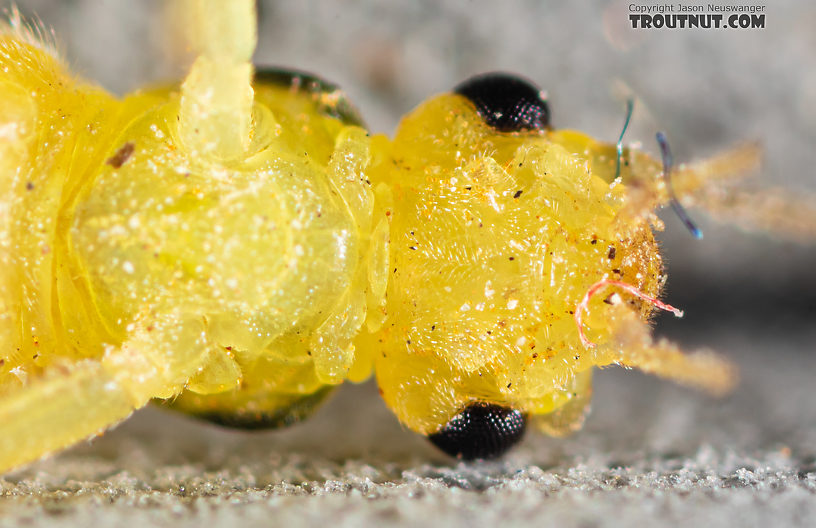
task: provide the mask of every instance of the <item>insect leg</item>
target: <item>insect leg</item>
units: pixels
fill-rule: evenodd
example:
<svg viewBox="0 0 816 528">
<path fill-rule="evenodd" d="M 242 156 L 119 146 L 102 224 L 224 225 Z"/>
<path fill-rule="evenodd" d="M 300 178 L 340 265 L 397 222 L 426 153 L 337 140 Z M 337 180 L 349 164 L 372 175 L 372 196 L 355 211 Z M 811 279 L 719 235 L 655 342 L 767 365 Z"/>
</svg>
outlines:
<svg viewBox="0 0 816 528">
<path fill-rule="evenodd" d="M 635 313 L 620 305 L 614 317 L 618 319 L 616 332 L 605 353 L 606 357 L 597 364 L 612 363 L 634 368 L 675 382 L 679 384 L 706 391 L 714 395 L 724 395 L 735 386 L 737 379 L 736 368 L 729 362 L 711 351 L 702 350 L 691 353 L 685 353 L 675 344 L 665 339 L 655 340 L 651 335 L 649 326 L 640 319 Z"/>
<path fill-rule="evenodd" d="M 101 358 L 78 361 L 56 362 L 45 369 L 42 375 L 30 380 L 0 398 L 0 473 L 67 447 L 83 439 L 95 436 L 128 417 L 133 411 L 144 406 L 154 397 L 168 397 L 178 393 L 190 377 L 203 368 L 205 359 L 209 355 L 201 322 L 171 317 L 136 325 L 128 340 L 119 347 L 109 347 Z"/>
<path fill-rule="evenodd" d="M 77 364 L 66 365 L 4 398 L 0 405 L 0 472 L 4 472 L 66 447 L 84 438 L 92 436 L 123 420 L 135 410 L 148 402 L 132 396 L 118 383 L 113 375 L 99 361 L 85 361 Z"/>
<path fill-rule="evenodd" d="M 243 155 L 249 148 L 253 133 L 253 109 L 254 93 L 252 87 L 253 68 L 251 62 L 257 39 L 255 5 L 253 0 L 188 0 L 189 18 L 185 23 L 189 29 L 190 46 L 198 56 L 181 88 L 181 101 L 179 131 L 188 149 L 223 160 L 235 159 Z"/>
<path fill-rule="evenodd" d="M 781 188 L 763 188 L 736 185 L 736 182 L 757 166 L 760 160 L 760 150 L 756 144 L 746 144 L 707 160 L 679 167 L 673 176 L 673 187 L 679 199 L 687 205 L 703 208 L 718 220 L 736 225 L 747 230 L 770 232 L 796 240 L 805 241 L 816 239 L 816 196 L 812 193 L 797 193 Z"/>
<path fill-rule="evenodd" d="M 576 374 L 571 384 L 567 389 L 570 396 L 566 403 L 550 413 L 532 416 L 532 421 L 536 428 L 549 436 L 560 437 L 566 436 L 580 430 L 590 409 L 592 390 L 592 368 Z"/>
<path fill-rule="evenodd" d="M 673 173 L 673 189 L 679 199 L 693 196 L 696 192 L 740 180 L 753 171 L 760 165 L 762 154 L 760 146 L 755 143 L 744 143 L 708 159 L 689 164 L 683 164 L 676 167 Z"/>
<path fill-rule="evenodd" d="M 694 200 L 698 206 L 705 209 L 718 220 L 736 225 L 747 230 L 770 232 L 791 239 L 805 242 L 816 240 L 816 196 L 812 193 L 797 193 L 781 188 L 765 188 L 763 189 L 709 189 L 695 194 Z"/>
</svg>

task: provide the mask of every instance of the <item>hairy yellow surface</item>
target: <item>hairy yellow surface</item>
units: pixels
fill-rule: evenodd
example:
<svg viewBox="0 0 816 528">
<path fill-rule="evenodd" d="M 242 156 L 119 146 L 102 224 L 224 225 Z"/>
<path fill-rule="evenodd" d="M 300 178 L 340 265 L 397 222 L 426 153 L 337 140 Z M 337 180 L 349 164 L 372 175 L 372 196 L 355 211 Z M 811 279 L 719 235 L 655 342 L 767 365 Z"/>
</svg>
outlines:
<svg viewBox="0 0 816 528">
<path fill-rule="evenodd" d="M 365 320 L 369 277 L 385 276 L 367 266 L 372 257 L 384 268 L 385 250 L 371 250 L 373 194 L 365 180 L 370 145 L 365 131 L 329 115 L 333 102 L 319 99 L 329 95 L 261 81 L 254 87 L 253 136 L 242 158 L 215 159 L 201 138 L 192 146 L 183 138 L 198 131 L 181 129 L 179 89 L 163 89 L 118 99 L 72 78 L 46 49 L 11 34 L 0 41 L 0 66 L 13 72 L 0 83 L 0 121 L 8 132 L 3 138 L 0 176 L 4 184 L 2 227 L 2 355 L 0 359 L 0 424 L 0 467 L 12 466 L 107 428 L 153 398 L 172 398 L 180 409 L 205 415 L 240 414 L 246 420 L 278 420 L 274 416 L 346 379 L 355 357 L 351 341 Z"/>
<path fill-rule="evenodd" d="M 616 362 L 719 394 L 735 382 L 732 366 L 710 354 L 685 355 L 672 343 L 652 340 L 647 320 L 659 298 L 664 276 L 652 229 L 661 227 L 653 211 L 671 199 L 661 165 L 644 154 L 625 149 L 620 175 L 616 171 L 617 149 L 579 132 L 547 129 L 500 132 L 490 127 L 466 97 L 448 94 L 433 98 L 405 117 L 394 139 L 368 135 L 340 90 L 305 75 L 254 71 L 249 61 L 255 41 L 253 4 L 242 0 L 219 15 L 211 0 L 192 1 L 192 46 L 199 56 L 181 85 L 139 92 L 120 99 L 70 75 L 55 54 L 15 20 L 0 31 L 0 384 L 0 472 L 100 433 L 157 397 L 180 410 L 221 423 L 246 427 L 278 426 L 305 417 L 335 385 L 376 375 L 382 396 L 403 424 L 424 435 L 435 434 L 467 406 L 484 403 L 520 412 L 548 434 L 559 435 L 580 428 L 591 392 L 591 368 Z M 677 197 L 721 212 L 736 211 L 779 231 L 811 234 L 814 214 L 785 225 L 778 202 L 753 203 L 753 215 L 728 193 L 707 191 L 757 163 L 757 148 L 750 145 L 673 174 Z"/>
<path fill-rule="evenodd" d="M 619 182 L 611 184 L 594 174 L 588 158 L 573 155 L 543 132 L 499 134 L 483 123 L 466 98 L 445 94 L 426 103 L 404 119 L 393 142 L 389 163 L 372 168 L 373 181 L 386 183 L 393 195 L 390 280 L 387 294 L 389 318 L 383 331 L 365 338 L 365 346 L 376 348 L 376 376 L 386 402 L 409 427 L 428 434 L 442 426 L 469 401 L 493 402 L 536 415 L 549 413 L 578 396 L 575 375 L 617 359 L 602 348 L 587 351 L 580 341 L 574 317 L 576 306 L 592 284 L 606 277 L 627 281 L 653 297 L 658 293 L 661 269 L 659 253 L 646 220 L 620 217 L 626 189 Z M 594 300 L 587 325 L 593 341 L 608 341 L 618 320 L 602 309 L 602 297 Z M 634 308 L 644 318 L 651 309 L 645 306 Z"/>
</svg>

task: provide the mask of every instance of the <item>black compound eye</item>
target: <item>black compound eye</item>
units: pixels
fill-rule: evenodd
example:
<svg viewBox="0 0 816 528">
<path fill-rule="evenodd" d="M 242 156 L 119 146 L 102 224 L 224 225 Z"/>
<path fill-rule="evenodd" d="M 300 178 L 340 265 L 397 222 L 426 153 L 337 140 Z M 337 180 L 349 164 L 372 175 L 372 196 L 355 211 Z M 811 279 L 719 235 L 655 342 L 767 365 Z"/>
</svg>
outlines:
<svg viewBox="0 0 816 528">
<path fill-rule="evenodd" d="M 502 455 L 522 438 L 526 428 L 526 418 L 521 412 L 492 404 L 478 402 L 468 406 L 453 418 L 440 431 L 428 436 L 429 440 L 447 454 L 467 460 L 496 458 Z"/>
<path fill-rule="evenodd" d="M 529 82 L 516 76 L 504 73 L 490 73 L 473 77 L 457 86 L 454 92 L 467 98 L 475 105 L 478 112 L 488 125 L 502 132 L 517 132 L 525 130 L 542 130 L 550 127 L 550 114 L 548 105 L 541 90 Z"/>
<path fill-rule="evenodd" d="M 311 97 L 320 113 L 341 120 L 344 124 L 367 128 L 357 109 L 353 106 L 344 92 L 336 85 L 309 73 L 295 70 L 265 67 L 259 67 L 255 73 L 254 80 L 256 84 L 265 84 L 288 88 L 295 92 L 299 92 Z"/>
</svg>

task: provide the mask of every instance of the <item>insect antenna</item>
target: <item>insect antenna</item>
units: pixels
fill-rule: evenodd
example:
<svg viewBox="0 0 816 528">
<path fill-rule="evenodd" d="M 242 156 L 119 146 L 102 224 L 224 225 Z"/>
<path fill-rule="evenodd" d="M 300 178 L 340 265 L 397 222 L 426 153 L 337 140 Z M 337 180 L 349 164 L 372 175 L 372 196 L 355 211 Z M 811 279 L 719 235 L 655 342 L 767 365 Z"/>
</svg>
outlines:
<svg viewBox="0 0 816 528">
<path fill-rule="evenodd" d="M 694 237 L 699 240 L 703 238 L 703 232 L 696 226 L 678 200 L 674 192 L 671 182 L 671 170 L 673 166 L 673 158 L 668 143 L 667 139 L 664 133 L 658 131 L 656 138 L 661 151 L 663 166 L 663 175 L 672 208 Z"/>
<path fill-rule="evenodd" d="M 631 97 L 626 101 L 626 116 L 623 128 L 616 145 L 617 154 L 616 163 L 615 180 L 620 176 L 621 162 L 623 151 L 623 137 L 629 125 L 631 117 L 633 113 L 634 101 Z"/>
</svg>

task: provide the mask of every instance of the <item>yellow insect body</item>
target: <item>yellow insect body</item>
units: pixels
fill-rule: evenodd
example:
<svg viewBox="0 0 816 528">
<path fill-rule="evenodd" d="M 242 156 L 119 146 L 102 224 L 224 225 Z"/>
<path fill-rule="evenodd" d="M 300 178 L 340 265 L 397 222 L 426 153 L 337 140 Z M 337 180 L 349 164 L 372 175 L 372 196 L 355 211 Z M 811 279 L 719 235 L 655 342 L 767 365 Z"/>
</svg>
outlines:
<svg viewBox="0 0 816 528">
<path fill-rule="evenodd" d="M 15 467 L 105 430 L 157 397 L 178 409 L 219 422 L 246 427 L 272 426 L 301 419 L 335 386 L 346 380 L 361 381 L 375 373 L 385 402 L 408 428 L 432 437 L 470 406 L 483 403 L 513 410 L 553 435 L 579 428 L 591 393 L 591 367 L 615 363 L 631 366 L 717 393 L 727 390 L 735 380 L 730 365 L 709 354 L 686 356 L 668 342 L 653 342 L 646 322 L 653 308 L 639 299 L 658 296 L 663 282 L 661 260 L 652 234 L 653 210 L 669 200 L 658 163 L 641 153 L 627 152 L 628 165 L 616 179 L 614 145 L 601 144 L 578 132 L 545 130 L 501 132 L 489 127 L 469 99 L 449 93 L 430 100 L 404 119 L 394 139 L 368 136 L 341 93 L 304 76 L 253 75 L 249 60 L 255 44 L 253 3 L 243 0 L 216 16 L 222 3 L 194 2 L 193 45 L 199 56 L 181 86 L 136 93 L 119 100 L 69 74 L 55 55 L 13 22 L 0 36 L 0 180 L 0 339 L 0 471 Z M 755 164 L 756 148 L 746 148 L 674 175 L 677 194 L 690 199 L 713 180 Z M 598 281 L 625 282 L 636 295 Z M 604 292 L 589 297 L 593 284 Z"/>
<path fill-rule="evenodd" d="M 482 121 L 465 97 L 444 94 L 424 104 L 403 120 L 391 147 L 391 165 L 372 167 L 372 181 L 387 183 L 395 203 L 391 228 L 392 257 L 388 293 L 388 323 L 382 332 L 361 337 L 361 348 L 376 350 L 376 374 L 384 399 L 405 425 L 424 434 L 434 433 L 470 401 L 485 401 L 526 411 L 551 433 L 565 432 L 580 424 L 589 396 L 591 367 L 616 363 L 645 367 L 671 377 L 692 376 L 689 382 L 718 392 L 732 382 L 728 366 L 710 357 L 684 358 L 675 372 L 635 360 L 636 344 L 619 333 L 626 328 L 641 328 L 652 306 L 612 307 L 595 298 L 586 325 L 593 340 L 607 345 L 588 349 L 581 343 L 574 313 L 585 292 L 598 280 L 609 277 L 629 282 L 650 296 L 657 296 L 662 283 L 661 260 L 647 218 L 628 214 L 627 187 L 614 179 L 614 156 L 594 164 L 583 152 L 592 140 L 567 132 L 498 134 Z M 666 348 L 643 342 L 657 362 L 665 361 Z M 577 142 L 583 142 L 580 156 L 567 150 Z M 654 179 L 657 165 L 648 161 Z M 564 422 L 567 408 L 574 416 Z"/>
<path fill-rule="evenodd" d="M 109 427 L 155 397 L 174 397 L 184 390 L 205 395 L 237 388 L 264 394 L 264 401 L 248 403 L 247 414 L 277 411 L 353 375 L 351 341 L 365 320 L 367 291 L 382 293 L 384 272 L 370 271 L 373 195 L 362 174 L 369 154 L 366 132 L 317 111 L 321 102 L 276 86 L 256 86 L 253 135 L 242 158 L 223 159 L 215 137 L 191 141 L 182 110 L 189 95 L 186 89 L 137 94 L 120 101 L 71 77 L 50 53 L 18 31 L 7 31 L 0 43 L 0 66 L 7 72 L 0 87 L 0 98 L 5 102 L 0 119 L 7 133 L 2 142 L 3 213 L 2 338 L 7 343 L 0 368 L 0 468 L 12 467 Z M 384 270 L 385 249 L 374 252 Z M 378 276 L 381 286 L 367 287 Z"/>
</svg>

